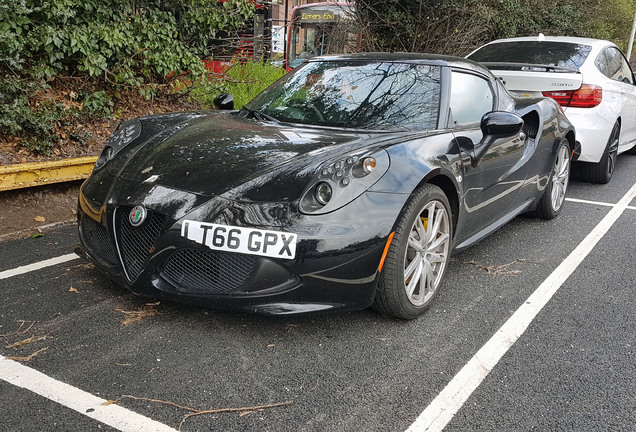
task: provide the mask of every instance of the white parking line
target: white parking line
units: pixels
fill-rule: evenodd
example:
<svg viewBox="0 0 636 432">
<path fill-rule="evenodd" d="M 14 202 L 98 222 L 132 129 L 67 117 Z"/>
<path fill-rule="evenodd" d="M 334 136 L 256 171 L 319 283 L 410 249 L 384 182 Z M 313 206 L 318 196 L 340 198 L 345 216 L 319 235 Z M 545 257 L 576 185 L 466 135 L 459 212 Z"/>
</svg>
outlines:
<svg viewBox="0 0 636 432">
<path fill-rule="evenodd" d="M 537 289 L 497 332 L 470 360 L 429 405 L 409 428 L 407 432 L 426 431 L 441 431 L 448 423 L 503 356 L 523 333 L 546 304 L 575 270 L 626 209 L 636 210 L 636 207 L 627 205 L 636 197 L 636 183 L 618 204 L 614 204 L 567 198 L 568 201 L 613 207 L 605 217 L 596 227 Z M 84 391 L 49 377 L 35 370 L 0 355 L 0 379 L 19 387 L 26 389 L 112 427 L 124 432 L 150 431 L 167 432 L 177 431 L 168 426 L 115 404 L 104 405 L 107 401 Z M 76 254 L 68 254 L 40 262 L 0 272 L 0 280 L 78 259 Z"/>
<path fill-rule="evenodd" d="M 107 401 L 84 391 L 49 377 L 35 370 L 13 361 L 0 356 L 0 379 L 19 387 L 26 389 L 84 415 L 124 432 L 154 431 L 159 432 L 175 432 L 175 429 L 144 416 L 126 409 L 116 404 L 107 404 Z"/>
<path fill-rule="evenodd" d="M 636 183 L 628 192 L 574 250 L 537 289 L 495 334 L 469 361 L 418 417 L 414 423 L 408 428 L 407 432 L 432 431 L 441 431 L 452 419 L 465 402 L 509 349 L 521 336 L 537 315 L 581 263 L 627 208 L 629 203 L 636 197 Z"/>
<path fill-rule="evenodd" d="M 0 272 L 0 280 L 5 279 L 22 274 L 47 267 L 52 266 L 74 260 L 79 258 L 79 256 L 73 253 L 64 255 L 54 258 L 35 263 Z"/>
<path fill-rule="evenodd" d="M 602 202 L 585 200 L 581 199 L 571 198 L 566 198 L 566 201 L 580 203 L 609 207 L 613 207 L 617 205 L 617 204 Z M 627 206 L 624 208 L 631 210 L 636 210 L 636 207 L 632 206 Z"/>
<path fill-rule="evenodd" d="M 175 429 L 114 404 L 104 405 L 107 401 L 84 391 L 49 377 L 35 370 L 0 355 L 0 379 L 14 385 L 31 391 L 46 398 L 119 430 L 125 432 L 153 431 L 160 432 L 175 432 Z M 68 254 L 40 262 L 0 272 L 0 280 L 48 267 L 71 261 L 80 258 L 75 254 Z"/>
</svg>

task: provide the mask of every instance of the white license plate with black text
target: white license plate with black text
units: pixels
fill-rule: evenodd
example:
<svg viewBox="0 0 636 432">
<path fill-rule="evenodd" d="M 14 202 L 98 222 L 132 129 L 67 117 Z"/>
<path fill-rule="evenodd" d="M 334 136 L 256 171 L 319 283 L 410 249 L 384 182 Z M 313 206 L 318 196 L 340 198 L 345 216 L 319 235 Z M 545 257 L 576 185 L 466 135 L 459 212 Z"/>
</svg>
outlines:
<svg viewBox="0 0 636 432">
<path fill-rule="evenodd" d="M 211 249 L 216 250 L 248 254 L 278 258 L 291 259 L 295 258 L 297 234 L 275 231 L 223 225 L 187 220 L 182 223 L 181 236 L 207 246 Z"/>
</svg>

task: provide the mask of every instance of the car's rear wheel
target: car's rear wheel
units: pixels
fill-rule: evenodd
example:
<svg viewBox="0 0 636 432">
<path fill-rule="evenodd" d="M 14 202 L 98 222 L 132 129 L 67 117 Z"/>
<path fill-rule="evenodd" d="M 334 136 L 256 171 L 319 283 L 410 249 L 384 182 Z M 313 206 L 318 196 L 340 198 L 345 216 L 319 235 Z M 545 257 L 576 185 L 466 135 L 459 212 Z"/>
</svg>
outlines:
<svg viewBox="0 0 636 432">
<path fill-rule="evenodd" d="M 567 140 L 562 140 L 557 151 L 557 154 L 549 182 L 545 189 L 538 206 L 535 211 L 535 215 L 544 219 L 551 219 L 556 217 L 561 212 L 565 199 L 569 182 L 570 172 L 570 148 Z"/>
<path fill-rule="evenodd" d="M 384 267 L 380 274 L 374 308 L 385 314 L 403 319 L 412 319 L 417 317 L 429 308 L 437 294 L 447 268 L 451 250 L 453 228 L 449 202 L 442 190 L 435 185 L 427 184 L 416 192 L 404 209 L 399 220 L 385 259 Z"/>
<path fill-rule="evenodd" d="M 618 153 L 618 148 L 620 133 L 620 124 L 617 122 L 614 126 L 611 133 L 604 153 L 599 163 L 582 163 L 577 167 L 580 174 L 584 179 L 596 183 L 607 184 L 611 179 L 614 171 Z"/>
</svg>

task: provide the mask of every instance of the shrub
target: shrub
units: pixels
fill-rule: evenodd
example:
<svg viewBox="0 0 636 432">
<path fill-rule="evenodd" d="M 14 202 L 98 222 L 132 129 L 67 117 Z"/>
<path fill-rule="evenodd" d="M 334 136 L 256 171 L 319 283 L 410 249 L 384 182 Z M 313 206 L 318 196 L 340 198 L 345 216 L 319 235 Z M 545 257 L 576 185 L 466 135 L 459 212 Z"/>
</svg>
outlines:
<svg viewBox="0 0 636 432">
<path fill-rule="evenodd" d="M 148 98 L 154 97 L 159 89 L 167 82 L 172 71 L 186 71 L 197 76 L 205 71 L 201 59 L 209 56 L 208 47 L 224 32 L 236 31 L 254 12 L 254 4 L 248 0 L 113 0 L 3 0 L 0 4 L 0 139 L 15 136 L 22 138 L 22 145 L 37 153 L 49 153 L 61 126 L 66 122 L 109 115 L 113 106 L 112 93 L 115 88 L 134 88 Z M 60 77 L 89 78 L 93 91 L 83 91 L 75 97 L 70 105 L 58 102 L 55 97 L 43 99 L 37 96 Z"/>
</svg>

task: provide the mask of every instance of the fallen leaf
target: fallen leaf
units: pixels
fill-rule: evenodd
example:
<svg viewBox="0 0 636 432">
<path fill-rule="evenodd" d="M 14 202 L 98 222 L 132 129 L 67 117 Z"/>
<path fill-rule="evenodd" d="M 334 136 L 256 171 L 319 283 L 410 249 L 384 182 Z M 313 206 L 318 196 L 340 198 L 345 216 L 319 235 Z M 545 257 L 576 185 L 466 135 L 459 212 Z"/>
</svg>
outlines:
<svg viewBox="0 0 636 432">
<path fill-rule="evenodd" d="M 34 335 L 30 337 L 11 344 L 10 344 L 7 339 L 7 344 L 4 348 L 14 348 L 24 346 L 32 343 L 41 341 L 51 337 L 53 331 L 45 335 L 40 336 L 36 336 Z"/>
<path fill-rule="evenodd" d="M 72 292 L 77 293 L 78 291 L 76 288 L 72 287 L 69 289 L 69 292 Z"/>
<path fill-rule="evenodd" d="M 12 333 L 2 334 L 0 336 L 5 338 L 9 336 L 13 336 L 23 334 L 27 334 L 35 324 L 37 322 L 35 321 L 18 320 L 17 322 L 20 324 L 18 329 Z M 23 326 L 25 325 L 28 324 L 28 327 L 24 330 L 22 330 Z"/>
<path fill-rule="evenodd" d="M 156 303 L 149 303 L 140 309 L 136 310 L 128 311 L 121 308 L 116 308 L 115 310 L 124 314 L 126 317 L 121 323 L 122 327 L 136 322 L 146 317 L 156 316 L 158 312 L 155 308 L 160 302 Z"/>
<path fill-rule="evenodd" d="M 48 349 L 48 347 L 45 347 L 25 357 L 21 357 L 7 356 L 6 359 L 17 361 L 22 361 L 26 362 L 29 361 L 36 356 L 42 352 Z"/>
</svg>

